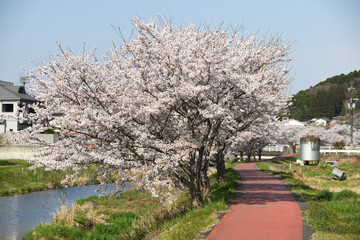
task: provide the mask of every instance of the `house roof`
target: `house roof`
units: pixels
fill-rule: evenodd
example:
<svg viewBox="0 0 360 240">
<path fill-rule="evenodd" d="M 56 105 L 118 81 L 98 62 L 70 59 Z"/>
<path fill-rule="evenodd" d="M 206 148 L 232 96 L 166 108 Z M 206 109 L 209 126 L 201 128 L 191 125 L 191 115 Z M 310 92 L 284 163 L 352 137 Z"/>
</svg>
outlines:
<svg viewBox="0 0 360 240">
<path fill-rule="evenodd" d="M 31 101 L 33 102 L 38 101 L 35 98 L 27 94 L 23 86 L 15 86 L 9 85 L 3 86 L 5 85 L 0 85 L 0 100 L 18 100 Z"/>
<path fill-rule="evenodd" d="M 13 86 L 13 83 L 11 82 L 4 81 L 0 80 L 0 85 L 3 86 Z"/>
</svg>

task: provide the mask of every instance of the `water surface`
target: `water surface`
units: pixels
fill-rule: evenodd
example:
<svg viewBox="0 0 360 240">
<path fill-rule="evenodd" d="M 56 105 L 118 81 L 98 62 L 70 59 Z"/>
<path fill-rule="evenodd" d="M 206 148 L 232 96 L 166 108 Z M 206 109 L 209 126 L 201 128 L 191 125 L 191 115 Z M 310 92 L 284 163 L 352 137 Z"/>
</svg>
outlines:
<svg viewBox="0 0 360 240">
<path fill-rule="evenodd" d="M 26 232 L 34 228 L 41 223 L 50 223 L 53 218 L 53 213 L 57 211 L 62 204 L 70 204 L 79 199 L 88 197 L 94 195 L 99 195 L 101 192 L 94 192 L 100 185 L 93 185 L 89 186 L 74 187 L 62 189 L 58 189 L 36 192 L 28 194 L 4 197 L 0 197 L 0 240 L 5 240 L 22 239 Z M 107 192 L 115 191 L 115 184 L 110 184 L 107 188 Z M 132 185 L 126 185 L 124 191 L 136 188 Z"/>
</svg>

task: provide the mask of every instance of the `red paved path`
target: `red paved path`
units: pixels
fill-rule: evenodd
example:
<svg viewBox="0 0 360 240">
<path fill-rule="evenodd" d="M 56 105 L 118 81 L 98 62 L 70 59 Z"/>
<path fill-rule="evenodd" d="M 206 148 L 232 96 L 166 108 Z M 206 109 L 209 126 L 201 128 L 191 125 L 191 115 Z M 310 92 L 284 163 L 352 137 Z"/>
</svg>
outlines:
<svg viewBox="0 0 360 240">
<path fill-rule="evenodd" d="M 280 180 L 270 175 L 255 169 L 255 163 L 246 163 L 237 165 L 233 168 L 240 173 L 241 179 L 241 184 L 239 189 L 235 196 L 231 207 L 230 212 L 226 213 L 222 219 L 220 224 L 215 227 L 208 237 L 208 239 L 215 240 L 228 240 L 233 239 L 256 240 L 264 239 L 269 240 L 273 239 L 280 240 L 302 240 L 302 218 L 300 208 L 291 193 L 288 187 Z"/>
</svg>

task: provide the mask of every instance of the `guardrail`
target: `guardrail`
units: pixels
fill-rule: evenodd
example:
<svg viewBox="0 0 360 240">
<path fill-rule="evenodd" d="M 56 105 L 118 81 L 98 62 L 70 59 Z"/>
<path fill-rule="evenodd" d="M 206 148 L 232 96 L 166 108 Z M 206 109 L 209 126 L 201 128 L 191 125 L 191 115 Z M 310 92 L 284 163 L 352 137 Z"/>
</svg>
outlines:
<svg viewBox="0 0 360 240">
<path fill-rule="evenodd" d="M 334 149 L 336 150 L 328 149 L 330 150 L 324 149 L 320 149 L 320 153 L 326 154 L 327 153 L 335 153 L 337 155 L 339 153 L 347 153 L 347 155 L 354 154 L 359 154 L 360 152 L 360 150 L 342 150 Z"/>
<path fill-rule="evenodd" d="M 273 146 L 265 146 L 262 150 L 262 151 L 277 152 L 282 152 L 284 151 L 284 147 L 288 146 L 287 147 L 289 146 L 286 145 L 277 145 Z"/>
<path fill-rule="evenodd" d="M 320 149 L 323 150 L 337 150 L 335 147 L 331 146 L 320 146 Z M 360 150 L 360 147 L 358 146 L 357 146 L 352 149 L 351 148 L 351 146 L 344 146 L 342 150 L 356 150 Z"/>
</svg>

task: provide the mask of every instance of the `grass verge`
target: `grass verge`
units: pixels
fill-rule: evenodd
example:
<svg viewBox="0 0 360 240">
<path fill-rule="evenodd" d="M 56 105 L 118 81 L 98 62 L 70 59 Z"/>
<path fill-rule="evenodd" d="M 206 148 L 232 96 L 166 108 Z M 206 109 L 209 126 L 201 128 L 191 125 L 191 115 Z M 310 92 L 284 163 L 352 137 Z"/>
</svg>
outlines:
<svg viewBox="0 0 360 240">
<path fill-rule="evenodd" d="M 306 221 L 318 231 L 313 237 L 316 239 L 360 239 L 360 195 L 354 191 L 348 190 L 353 188 L 352 181 L 356 181 L 357 170 L 359 166 L 351 164 L 342 164 L 339 168 L 348 171 L 350 178 L 344 181 L 331 181 L 328 179 L 333 168 L 328 166 L 323 163 L 317 166 L 294 166 L 290 169 L 286 163 L 267 162 L 269 163 L 260 163 L 256 164 L 257 168 L 281 178 L 290 186 L 293 191 L 300 193 L 308 204 L 309 208 L 306 212 Z M 311 180 L 315 181 L 320 178 L 322 181 L 317 181 L 316 185 L 310 184 Z M 337 191 L 332 191 L 326 188 L 329 187 Z"/>
<path fill-rule="evenodd" d="M 59 188 L 63 186 L 60 184 L 61 180 L 65 178 L 66 173 L 61 171 L 52 172 L 44 171 L 44 167 L 36 169 L 30 170 L 29 167 L 33 165 L 24 160 L 0 160 L 0 164 L 3 167 L 0 167 L 0 196 L 7 196 L 17 194 L 29 193 L 29 192 L 49 189 L 54 188 Z"/>
<path fill-rule="evenodd" d="M 9 196 L 17 194 L 22 194 L 31 192 L 36 191 L 59 188 L 65 187 L 60 183 L 66 176 L 66 172 L 58 170 L 59 171 L 44 171 L 45 167 L 42 167 L 30 170 L 29 168 L 33 165 L 24 160 L 0 160 L 0 196 Z M 84 172 L 73 185 L 74 186 L 84 183 L 96 170 L 96 166 L 92 166 L 85 170 Z M 68 173 L 72 173 L 69 170 Z"/>
<path fill-rule="evenodd" d="M 201 232 L 205 231 L 207 226 L 216 224 L 218 222 L 217 213 L 228 209 L 227 204 L 230 203 L 236 187 L 239 183 L 238 176 L 235 170 L 231 168 L 233 164 L 226 167 L 226 176 L 225 183 L 221 184 L 216 184 L 216 173 L 211 178 L 211 184 L 212 188 L 211 197 L 211 203 L 206 203 L 203 208 L 195 209 L 191 209 L 191 201 L 188 192 L 181 192 L 176 202 L 166 205 L 161 204 L 157 198 L 153 198 L 147 192 L 131 190 L 126 192 L 118 198 L 107 196 L 100 198 L 94 196 L 84 199 L 78 200 L 75 205 L 60 208 L 51 224 L 37 226 L 34 230 L 28 232 L 25 236 L 26 239 L 170 239 L 174 240 L 179 239 L 187 239 L 202 238 Z"/>
</svg>

